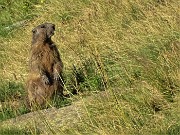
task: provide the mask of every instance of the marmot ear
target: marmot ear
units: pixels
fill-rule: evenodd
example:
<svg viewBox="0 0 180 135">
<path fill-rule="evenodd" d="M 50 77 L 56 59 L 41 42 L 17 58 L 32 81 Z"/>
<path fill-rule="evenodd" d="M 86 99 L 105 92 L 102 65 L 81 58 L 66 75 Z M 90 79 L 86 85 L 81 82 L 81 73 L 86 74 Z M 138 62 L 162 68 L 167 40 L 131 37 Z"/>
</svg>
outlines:
<svg viewBox="0 0 180 135">
<path fill-rule="evenodd" d="M 43 23 L 43 25 L 41 25 L 41 28 L 45 28 L 46 27 Z"/>
</svg>

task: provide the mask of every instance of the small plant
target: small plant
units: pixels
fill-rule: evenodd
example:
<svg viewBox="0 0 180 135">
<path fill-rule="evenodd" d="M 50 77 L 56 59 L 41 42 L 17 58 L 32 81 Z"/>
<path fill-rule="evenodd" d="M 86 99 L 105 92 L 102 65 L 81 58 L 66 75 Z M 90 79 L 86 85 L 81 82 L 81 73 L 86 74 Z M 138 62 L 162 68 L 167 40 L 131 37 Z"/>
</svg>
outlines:
<svg viewBox="0 0 180 135">
<path fill-rule="evenodd" d="M 56 94 L 53 98 L 52 100 L 51 98 L 51 103 L 50 101 L 51 106 L 58 108 L 64 107 L 70 105 L 71 105 L 72 101 L 71 99 L 65 97 L 61 97 L 57 95 Z"/>
<path fill-rule="evenodd" d="M 88 60 L 90 59 L 86 60 L 85 60 L 80 67 L 77 67 L 73 65 L 72 73 L 70 78 L 72 84 L 70 88 L 73 94 L 77 94 L 78 92 L 93 91 L 100 90 L 104 90 L 102 77 L 101 76 L 98 72 L 97 70 L 98 70 L 93 60 Z"/>
</svg>

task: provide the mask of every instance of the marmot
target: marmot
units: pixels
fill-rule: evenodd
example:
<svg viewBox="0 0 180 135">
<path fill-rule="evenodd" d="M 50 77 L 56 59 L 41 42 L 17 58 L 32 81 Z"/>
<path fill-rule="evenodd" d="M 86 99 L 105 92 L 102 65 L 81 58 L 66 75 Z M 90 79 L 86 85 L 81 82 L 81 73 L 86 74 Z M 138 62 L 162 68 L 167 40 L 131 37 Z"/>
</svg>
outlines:
<svg viewBox="0 0 180 135">
<path fill-rule="evenodd" d="M 63 94 L 63 81 L 62 76 L 63 64 L 60 55 L 56 46 L 52 40 L 51 39 L 51 38 L 54 34 L 55 29 L 55 25 L 51 23 L 45 23 L 36 27 L 32 30 L 33 34 L 32 39 L 32 43 L 30 55 L 29 66 L 30 69 L 26 85 L 27 90 L 28 94 L 28 101 L 31 108 L 33 104 L 40 106 L 44 105 L 51 98 L 54 93 L 58 94 L 62 96 Z"/>
</svg>

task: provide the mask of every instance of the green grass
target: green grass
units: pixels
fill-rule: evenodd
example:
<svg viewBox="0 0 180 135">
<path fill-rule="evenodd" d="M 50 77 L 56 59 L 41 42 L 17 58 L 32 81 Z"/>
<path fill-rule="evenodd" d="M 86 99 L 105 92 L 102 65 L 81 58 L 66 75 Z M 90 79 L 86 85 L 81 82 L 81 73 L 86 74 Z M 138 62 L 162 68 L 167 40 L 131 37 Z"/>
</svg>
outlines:
<svg viewBox="0 0 180 135">
<path fill-rule="evenodd" d="M 8 3 L 5 1 L 0 2 L 2 15 L 0 18 L 0 42 L 4 45 L 0 47 L 0 101 L 8 104 L 1 109 L 0 116 L 0 121 L 25 113 L 27 109 L 20 105 L 18 110 L 14 110 L 10 101 L 15 100 L 18 96 L 23 99 L 26 94 L 24 86 L 28 71 L 28 54 L 30 46 L 31 31 L 33 27 L 43 22 L 52 22 L 56 24 L 56 33 L 53 39 L 59 48 L 64 63 L 65 93 L 79 93 L 75 97 L 71 94 L 71 98 L 62 100 L 55 97 L 52 101 L 52 106 L 60 107 L 68 105 L 80 96 L 88 95 L 92 95 L 93 99 L 89 100 L 85 97 L 85 104 L 88 115 L 83 117 L 81 123 L 75 123 L 73 127 L 68 127 L 60 129 L 64 134 L 144 134 L 160 135 L 162 134 L 173 135 L 180 134 L 180 111 L 179 107 L 180 97 L 180 38 L 179 21 L 180 23 L 179 3 L 174 0 L 140 0 L 136 1 L 130 0 L 126 0 L 122 1 L 114 0 L 105 1 L 101 0 L 96 0 L 92 1 L 88 0 L 73 0 L 32 1 L 19 0 L 21 1 Z M 11 24 L 28 19 L 27 25 L 15 27 Z M 13 29 L 4 30 L 9 26 L 13 26 Z M 104 95 L 94 93 L 104 93 L 101 91 L 106 91 Z"/>
<path fill-rule="evenodd" d="M 2 102 L 6 100 L 8 100 L 8 98 L 20 98 L 22 94 L 23 96 L 24 92 L 24 88 L 22 84 L 21 83 L 9 82 L 5 82 L 2 80 L 1 79 L 2 84 L 1 82 L 0 91 L 0 101 Z"/>
<path fill-rule="evenodd" d="M 27 129 L 29 130 L 25 129 L 17 129 L 13 128 L 9 129 L 10 128 L 5 128 L 0 130 L 0 134 L 7 135 L 34 135 L 34 134 L 38 135 L 41 134 L 37 131 L 32 131 L 32 129 Z"/>
<path fill-rule="evenodd" d="M 26 107 L 25 105 L 17 106 L 12 106 L 12 104 L 7 104 L 3 106 L 2 107 L 0 114 L 0 121 L 6 120 L 12 118 L 14 118 L 18 116 L 29 112 L 29 111 Z"/>
<path fill-rule="evenodd" d="M 45 1 L 37 0 L 23 0 L 15 1 L 1 0 L 0 5 L 0 11 L 1 15 L 0 20 L 1 20 L 0 25 L 0 33 L 2 37 L 7 37 L 7 36 L 12 34 L 13 33 L 13 29 L 16 29 L 26 24 L 26 22 L 27 22 L 35 17 L 37 17 L 38 16 L 37 11 L 35 8 L 35 6 L 41 4 L 41 6 L 44 2 Z"/>
</svg>

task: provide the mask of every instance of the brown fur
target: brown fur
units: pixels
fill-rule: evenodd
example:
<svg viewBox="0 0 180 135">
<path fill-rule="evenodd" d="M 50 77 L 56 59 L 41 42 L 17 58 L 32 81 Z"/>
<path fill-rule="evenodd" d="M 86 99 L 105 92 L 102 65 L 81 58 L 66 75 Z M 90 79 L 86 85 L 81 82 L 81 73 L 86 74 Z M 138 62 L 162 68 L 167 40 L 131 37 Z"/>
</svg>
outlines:
<svg viewBox="0 0 180 135">
<path fill-rule="evenodd" d="M 51 40 L 51 36 L 53 36 L 55 29 L 55 25 L 50 23 L 45 23 L 40 25 L 33 29 L 33 34 L 32 43 L 31 54 L 29 63 L 30 71 L 28 77 L 28 79 L 26 85 L 28 94 L 28 98 L 30 106 L 34 104 L 42 106 L 43 105 L 51 98 L 54 93 L 59 93 L 62 97 L 63 93 L 63 84 L 62 75 L 63 64 L 60 55 L 56 46 Z"/>
</svg>

